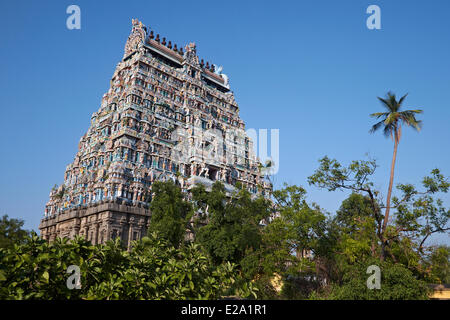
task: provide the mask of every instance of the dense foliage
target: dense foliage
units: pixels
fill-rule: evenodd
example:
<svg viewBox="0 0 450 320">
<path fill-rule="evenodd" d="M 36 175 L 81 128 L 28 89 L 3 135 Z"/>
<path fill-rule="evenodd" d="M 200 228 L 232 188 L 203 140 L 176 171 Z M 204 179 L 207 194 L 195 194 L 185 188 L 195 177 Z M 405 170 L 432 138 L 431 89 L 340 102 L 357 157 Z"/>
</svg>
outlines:
<svg viewBox="0 0 450 320">
<path fill-rule="evenodd" d="M 21 244 L 29 234 L 29 231 L 22 229 L 23 225 L 24 225 L 24 221 L 19 219 L 9 218 L 8 215 L 3 215 L 0 220 L 0 248 L 7 248 L 11 247 L 15 244 Z"/>
<path fill-rule="evenodd" d="M 26 243 L 12 248 L 0 250 L 0 299 L 217 299 L 226 295 L 238 295 L 242 297 L 253 297 L 256 293 L 251 283 L 236 285 L 236 273 L 235 266 L 228 262 L 216 265 L 211 263 L 209 259 L 196 244 L 190 244 L 178 249 L 172 246 L 165 240 L 154 233 L 139 242 L 135 242 L 130 252 L 123 250 L 119 241 L 109 242 L 105 245 L 93 246 L 82 238 L 77 238 L 71 241 L 60 239 L 49 244 L 35 235 L 27 239 Z M 68 289 L 67 282 L 71 274 L 66 274 L 70 264 L 80 267 L 80 279 L 81 289 Z"/>
<path fill-rule="evenodd" d="M 152 187 L 152 190 L 154 195 L 150 204 L 150 208 L 152 213 L 152 222 L 149 228 L 149 233 L 153 233 L 155 231 L 163 238 L 169 241 L 173 246 L 178 247 L 184 238 L 186 233 L 186 226 L 192 215 L 192 207 L 190 203 L 184 200 L 181 189 L 174 184 L 170 182 L 165 183 L 161 182 L 155 182 Z"/>
<path fill-rule="evenodd" d="M 450 251 L 448 246 L 427 246 L 426 241 L 435 233 L 448 233 L 449 211 L 435 195 L 447 192 L 450 185 L 438 169 L 423 179 L 422 191 L 410 184 L 398 184 L 399 194 L 392 197 L 393 214 L 384 234 L 382 230 L 384 205 L 370 179 L 376 168 L 375 161 L 355 161 L 345 168 L 336 160 L 323 157 L 316 172 L 308 180 L 310 184 L 330 191 L 345 190 L 351 191 L 335 214 L 327 213 L 316 204 L 307 202 L 307 190 L 298 186 L 286 185 L 273 193 L 272 201 L 252 196 L 246 189 L 239 186 L 233 194 L 228 194 L 223 185 L 217 181 L 208 192 L 202 185 L 192 189 L 192 201 L 186 200 L 178 186 L 171 182 L 155 183 L 151 203 L 152 214 L 148 236 L 134 243 L 129 251 L 125 250 L 119 240 L 102 245 L 93 246 L 82 238 L 72 240 L 62 239 L 49 243 L 21 229 L 23 221 L 3 217 L 0 223 L 0 299 L 216 299 L 227 296 L 266 299 L 424 299 L 429 297 L 428 283 L 448 283 L 450 279 Z M 380 289 L 369 289 L 366 283 L 369 276 L 366 269 L 373 264 L 381 269 Z M 70 265 L 79 266 L 81 289 L 68 289 L 67 282 L 71 274 L 66 271 Z"/>
<path fill-rule="evenodd" d="M 425 282 L 416 278 L 411 271 L 401 264 L 396 264 L 375 259 L 364 263 L 358 263 L 352 267 L 349 271 L 344 274 L 344 279 L 340 285 L 335 284 L 330 287 L 330 292 L 324 295 L 331 299 L 343 299 L 350 300 L 354 299 L 375 300 L 403 300 L 407 299 L 420 300 L 428 299 L 430 291 Z M 367 265 L 376 265 L 380 267 L 381 273 L 381 284 L 380 289 L 376 289 L 368 290 L 366 282 L 368 277 L 367 270 Z"/>
<path fill-rule="evenodd" d="M 269 207 L 269 203 L 262 198 L 252 200 L 249 192 L 243 189 L 239 190 L 233 197 L 232 201 L 227 201 L 225 190 L 221 183 L 214 184 L 210 193 L 204 192 L 203 187 L 198 187 L 194 192 L 194 199 L 199 207 L 208 207 L 208 213 L 202 212 L 203 217 L 208 215 L 207 219 L 208 223 L 200 228 L 196 234 L 196 239 L 207 251 L 212 258 L 214 262 L 219 263 L 227 261 L 238 263 L 245 257 L 246 251 L 259 249 L 262 240 L 261 221 L 270 215 Z"/>
</svg>

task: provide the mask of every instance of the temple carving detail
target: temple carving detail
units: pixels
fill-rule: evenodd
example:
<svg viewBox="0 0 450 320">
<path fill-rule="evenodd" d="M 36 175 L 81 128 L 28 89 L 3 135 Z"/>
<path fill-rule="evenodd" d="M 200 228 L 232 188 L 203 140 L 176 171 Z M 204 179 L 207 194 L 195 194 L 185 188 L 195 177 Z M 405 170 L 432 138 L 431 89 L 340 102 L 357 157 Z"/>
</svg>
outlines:
<svg viewBox="0 0 450 320">
<path fill-rule="evenodd" d="M 95 244 L 119 237 L 127 244 L 144 236 L 150 222 L 151 213 L 149 209 L 154 181 L 172 181 L 180 186 L 186 197 L 190 200 L 190 189 L 197 184 L 203 184 L 208 190 L 215 181 L 221 181 L 229 193 L 233 192 L 237 183 L 241 184 L 255 196 L 261 195 L 269 197 L 273 187 L 261 171 L 261 166 L 254 153 L 251 139 L 246 135 L 244 122 L 239 118 L 239 108 L 230 89 L 228 76 L 222 73 L 222 68 L 198 58 L 195 43 L 190 43 L 183 48 L 163 38 L 133 18 L 131 32 L 126 42 L 123 59 L 119 62 L 112 78 L 108 92 L 103 96 L 99 110 L 92 115 L 90 127 L 80 140 L 74 161 L 66 167 L 63 184 L 53 187 L 39 228 L 43 238 L 51 241 L 58 237 L 71 237 L 81 235 Z"/>
</svg>

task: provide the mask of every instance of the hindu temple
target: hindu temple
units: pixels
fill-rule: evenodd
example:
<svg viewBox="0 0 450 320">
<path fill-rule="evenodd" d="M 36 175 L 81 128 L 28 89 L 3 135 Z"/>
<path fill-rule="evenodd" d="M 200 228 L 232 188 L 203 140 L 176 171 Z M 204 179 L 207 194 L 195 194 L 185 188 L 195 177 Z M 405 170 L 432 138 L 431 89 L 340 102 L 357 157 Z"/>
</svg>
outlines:
<svg viewBox="0 0 450 320">
<path fill-rule="evenodd" d="M 78 150 L 73 161 L 66 168 L 63 182 L 52 189 L 39 228 L 44 239 L 51 241 L 58 237 L 72 238 L 76 235 L 81 235 L 95 245 L 118 237 L 129 246 L 131 242 L 144 236 L 151 220 L 149 205 L 152 195 L 152 184 L 156 181 L 172 181 L 181 188 L 187 199 L 190 199 L 190 191 L 196 184 L 203 184 L 208 190 L 215 181 L 221 181 L 228 192 L 233 193 L 238 182 L 255 196 L 270 196 L 272 185 L 265 177 L 254 151 L 253 143 L 246 133 L 244 121 L 239 117 L 239 108 L 230 87 L 228 76 L 221 72 L 223 68 L 199 58 L 195 43 L 190 43 L 183 47 L 171 42 L 133 18 L 131 32 L 126 42 L 122 60 L 118 63 L 111 80 L 109 90 L 103 95 L 99 109 L 92 114 L 89 128 L 79 141 Z"/>
</svg>

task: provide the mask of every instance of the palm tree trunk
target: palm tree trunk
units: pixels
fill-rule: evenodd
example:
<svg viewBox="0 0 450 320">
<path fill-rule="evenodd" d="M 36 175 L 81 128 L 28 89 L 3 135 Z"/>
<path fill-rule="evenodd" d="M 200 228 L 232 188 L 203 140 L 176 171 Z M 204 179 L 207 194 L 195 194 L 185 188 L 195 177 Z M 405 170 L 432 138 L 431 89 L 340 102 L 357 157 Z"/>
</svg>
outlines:
<svg viewBox="0 0 450 320">
<path fill-rule="evenodd" d="M 389 217 L 390 208 L 390 204 L 392 189 L 393 184 L 394 176 L 395 163 L 397 154 L 397 149 L 399 141 L 398 133 L 396 132 L 395 131 L 394 147 L 393 158 L 392 159 L 390 175 L 390 179 L 387 197 L 386 209 L 384 218 L 383 225 L 382 233 L 384 234 L 386 229 Z"/>
<path fill-rule="evenodd" d="M 392 161 L 391 166 L 390 179 L 387 198 L 387 202 L 384 220 L 383 223 L 382 230 L 380 235 L 381 245 L 381 260 L 384 261 L 386 257 L 387 254 L 386 249 L 387 243 L 385 235 L 385 230 L 386 230 L 389 217 L 390 207 L 390 202 L 392 190 L 394 174 L 395 164 L 397 152 L 397 149 L 399 141 L 399 137 L 397 132 L 395 132 L 394 149 Z"/>
</svg>

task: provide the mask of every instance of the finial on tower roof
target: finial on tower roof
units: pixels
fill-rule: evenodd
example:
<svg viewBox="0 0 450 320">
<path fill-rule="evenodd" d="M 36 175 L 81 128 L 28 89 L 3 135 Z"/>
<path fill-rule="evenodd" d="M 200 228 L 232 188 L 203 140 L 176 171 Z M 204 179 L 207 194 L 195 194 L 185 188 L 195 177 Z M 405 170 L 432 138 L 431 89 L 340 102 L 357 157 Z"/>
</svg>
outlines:
<svg viewBox="0 0 450 320">
<path fill-rule="evenodd" d="M 137 19 L 132 19 L 132 29 L 130 34 L 125 45 L 124 55 L 124 59 L 126 57 L 130 54 L 137 49 L 140 44 L 145 41 L 147 31 L 143 28 L 146 27 Z"/>
<path fill-rule="evenodd" d="M 165 47 L 166 43 L 166 39 L 164 36 L 162 40 L 162 45 L 164 45 Z"/>
<path fill-rule="evenodd" d="M 135 26 L 142 27 L 143 25 L 141 21 L 140 21 L 136 18 L 137 19 L 132 19 L 132 25 Z"/>
</svg>

